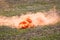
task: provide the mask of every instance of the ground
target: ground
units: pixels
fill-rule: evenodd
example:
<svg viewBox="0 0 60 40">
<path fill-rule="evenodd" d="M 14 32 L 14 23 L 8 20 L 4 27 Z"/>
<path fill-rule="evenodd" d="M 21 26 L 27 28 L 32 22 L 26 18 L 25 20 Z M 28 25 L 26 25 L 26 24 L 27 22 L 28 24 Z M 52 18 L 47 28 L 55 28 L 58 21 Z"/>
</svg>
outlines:
<svg viewBox="0 0 60 40">
<path fill-rule="evenodd" d="M 37 28 L 33 28 L 21 29 L 13 29 L 6 26 L 0 26 L 0 40 L 60 40 L 60 23 L 56 23 L 58 24 L 45 26 L 41 28 L 41 26 L 37 26 Z M 29 1 L 25 0 L 26 1 L 22 0 L 8 0 L 10 1 L 6 0 L 2 0 L 4 1 L 0 0 L 3 2 L 0 2 L 0 6 L 1 4 L 0 9 L 0 15 L 9 16 L 13 16 L 18 15 L 19 17 L 22 13 L 25 14 L 27 13 L 25 12 L 36 12 L 43 11 L 43 10 L 47 11 L 54 6 L 56 6 L 56 8 L 59 14 L 60 14 L 59 10 L 60 12 L 60 0 L 34 0 L 36 1 L 32 0 L 27 0 Z"/>
</svg>

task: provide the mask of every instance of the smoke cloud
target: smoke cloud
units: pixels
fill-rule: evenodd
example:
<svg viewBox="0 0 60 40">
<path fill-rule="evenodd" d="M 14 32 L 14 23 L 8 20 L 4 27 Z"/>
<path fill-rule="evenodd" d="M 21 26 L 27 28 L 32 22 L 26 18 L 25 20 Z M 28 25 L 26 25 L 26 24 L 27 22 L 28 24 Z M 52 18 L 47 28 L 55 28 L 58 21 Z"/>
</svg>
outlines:
<svg viewBox="0 0 60 40">
<path fill-rule="evenodd" d="M 58 12 L 57 14 L 56 9 L 52 10 L 50 10 L 46 12 L 45 11 L 43 12 L 38 12 L 34 13 L 30 12 L 26 12 L 28 13 L 24 15 L 23 13 L 21 16 L 11 16 L 13 17 L 0 16 L 0 26 L 8 26 L 12 28 L 19 28 L 17 29 L 22 28 L 28 28 L 36 26 L 40 25 L 38 26 L 50 25 L 48 24 L 52 25 L 58 22 L 60 22 L 60 16 L 58 16 Z"/>
</svg>

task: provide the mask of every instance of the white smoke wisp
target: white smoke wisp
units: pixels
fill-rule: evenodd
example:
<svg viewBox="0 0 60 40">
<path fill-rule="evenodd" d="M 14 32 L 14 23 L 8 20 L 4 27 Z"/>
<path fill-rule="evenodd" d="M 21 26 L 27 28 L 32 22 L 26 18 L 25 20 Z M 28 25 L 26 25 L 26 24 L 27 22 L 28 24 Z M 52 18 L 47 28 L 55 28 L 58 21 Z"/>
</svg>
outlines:
<svg viewBox="0 0 60 40">
<path fill-rule="evenodd" d="M 4 26 L 2 25 L 7 26 L 8 26 L 12 28 L 19 28 L 17 29 L 22 28 L 28 28 L 36 26 L 40 25 L 38 26 L 42 25 L 42 26 L 51 24 L 51 25 L 56 23 L 59 22 L 60 22 L 59 16 L 57 14 L 56 10 L 51 10 L 47 12 L 40 12 L 34 13 L 30 12 L 32 13 L 27 12 L 30 14 L 27 14 L 19 16 L 5 17 L 7 16 L 0 16 L 0 26 Z"/>
</svg>

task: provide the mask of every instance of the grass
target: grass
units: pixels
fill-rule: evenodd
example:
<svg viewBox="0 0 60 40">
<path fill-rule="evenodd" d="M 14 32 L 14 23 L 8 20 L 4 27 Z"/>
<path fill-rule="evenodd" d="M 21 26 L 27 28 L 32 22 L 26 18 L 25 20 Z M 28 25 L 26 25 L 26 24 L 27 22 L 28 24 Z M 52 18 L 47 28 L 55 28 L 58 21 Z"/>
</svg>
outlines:
<svg viewBox="0 0 60 40">
<path fill-rule="evenodd" d="M 7 5 L 6 3 L 5 6 L 8 5 L 10 7 L 5 7 L 5 9 L 3 5 L 1 8 L 0 9 L 0 15 L 9 16 L 13 16 L 17 15 L 24 14 L 27 12 L 38 12 L 43 10 L 47 11 L 53 7 L 54 6 L 56 6 L 57 9 L 60 10 L 60 0 L 48 0 L 50 1 L 42 0 L 35 0 L 37 1 L 32 0 L 28 1 L 29 0 L 26 1 L 22 0 L 24 1 L 18 0 L 13 1 L 15 0 L 8 0 L 10 1 L 6 0 L 5 4 L 7 1 Z M 0 4 L 2 5 L 4 4 Z"/>
<path fill-rule="evenodd" d="M 60 23 L 58 26 L 57 24 L 55 25 L 51 26 L 53 25 L 41 27 L 40 26 L 38 27 L 37 25 L 37 28 L 33 28 L 21 29 L 15 29 L 4 26 L 2 27 L 1 25 L 0 30 L 0 40 L 60 40 Z"/>
</svg>

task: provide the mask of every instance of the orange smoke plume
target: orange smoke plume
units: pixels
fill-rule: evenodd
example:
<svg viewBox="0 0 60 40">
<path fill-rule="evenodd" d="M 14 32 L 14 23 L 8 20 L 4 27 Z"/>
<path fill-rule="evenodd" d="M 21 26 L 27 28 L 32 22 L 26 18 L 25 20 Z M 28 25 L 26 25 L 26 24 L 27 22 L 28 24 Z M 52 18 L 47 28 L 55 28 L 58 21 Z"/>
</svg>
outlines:
<svg viewBox="0 0 60 40">
<path fill-rule="evenodd" d="M 56 23 L 59 22 L 60 22 L 59 16 L 57 14 L 56 10 L 52 11 L 54 10 L 51 10 L 47 12 L 43 12 L 31 13 L 19 16 L 8 17 L 4 16 L 0 16 L 0 26 L 4 26 L 2 25 L 7 26 L 14 28 L 19 28 L 17 29 L 21 28 L 25 29 L 26 28 L 32 28 L 30 27 L 39 26 L 37 25 L 42 26 L 47 25 L 51 24 L 51 25 Z"/>
</svg>

